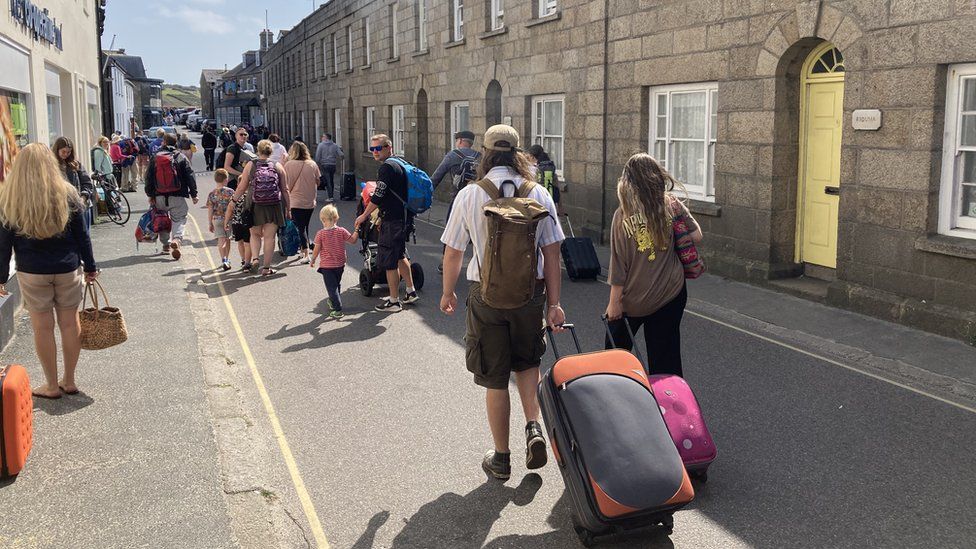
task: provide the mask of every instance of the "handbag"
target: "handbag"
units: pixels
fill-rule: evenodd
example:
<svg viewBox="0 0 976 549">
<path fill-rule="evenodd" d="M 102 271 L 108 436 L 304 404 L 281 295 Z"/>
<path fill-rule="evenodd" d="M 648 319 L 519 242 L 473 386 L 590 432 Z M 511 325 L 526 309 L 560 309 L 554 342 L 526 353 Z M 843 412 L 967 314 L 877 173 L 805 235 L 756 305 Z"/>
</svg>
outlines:
<svg viewBox="0 0 976 549">
<path fill-rule="evenodd" d="M 122 343 L 127 340 L 127 328 L 121 311 L 117 308 L 110 306 L 107 295 L 98 279 L 86 285 L 82 308 L 80 314 L 81 336 L 81 348 L 87 350 L 102 350 Z M 95 287 L 100 290 L 106 306 L 100 307 L 99 298 Z M 94 306 L 90 309 L 87 304 L 90 295 Z"/>
<path fill-rule="evenodd" d="M 675 248 L 684 271 L 684 275 L 686 279 L 695 279 L 702 275 L 705 271 L 705 265 L 699 254 L 695 244 L 691 237 L 690 224 L 687 215 L 682 213 L 673 217 L 672 221 L 672 225 L 674 237 Z"/>
</svg>

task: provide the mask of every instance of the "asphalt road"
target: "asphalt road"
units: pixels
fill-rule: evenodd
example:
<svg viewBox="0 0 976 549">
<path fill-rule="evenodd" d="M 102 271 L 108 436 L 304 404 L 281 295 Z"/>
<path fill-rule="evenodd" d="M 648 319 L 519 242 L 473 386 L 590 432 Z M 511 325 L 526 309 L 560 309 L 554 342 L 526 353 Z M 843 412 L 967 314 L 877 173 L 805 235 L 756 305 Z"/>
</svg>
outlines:
<svg viewBox="0 0 976 549">
<path fill-rule="evenodd" d="M 201 279 L 212 298 L 227 292 L 328 540 L 333 547 L 461 548 L 474 547 L 571 547 L 576 544 L 562 482 L 554 465 L 530 475 L 516 458 L 511 481 L 486 481 L 479 462 L 491 443 L 484 412 L 483 391 L 474 386 L 464 366 L 463 313 L 451 319 L 437 311 L 441 280 L 435 269 L 440 251 L 437 228 L 420 222 L 417 243 L 409 248 L 428 274 L 420 303 L 392 316 L 371 311 L 378 299 L 363 297 L 356 287 L 361 259 L 355 246 L 350 246 L 343 293 L 346 320 L 326 321 L 326 292 L 318 273 L 289 260 L 273 278 L 206 272 Z M 970 547 L 976 536 L 976 477 L 971 450 L 976 446 L 976 414 L 703 319 L 687 314 L 683 324 L 683 355 L 687 377 L 702 404 L 719 453 L 705 484 L 696 483 L 696 501 L 676 515 L 673 536 L 645 532 L 606 542 L 609 547 Z M 566 282 L 562 300 L 570 320 L 578 324 L 585 349 L 602 346 L 601 314 L 609 291 L 603 283 Z M 523 419 L 515 396 L 512 416 L 513 452 L 520 452 Z M 342 202 L 340 224 L 351 228 L 354 216 L 353 202 Z M 206 214 L 199 206 L 190 210 L 205 231 Z M 236 339 L 225 308 L 219 308 L 230 339 Z M 213 186 L 208 177 L 200 175 L 201 197 Z M 197 248 L 216 259 L 215 247 Z M 202 153 L 193 162 L 202 170 Z"/>
</svg>

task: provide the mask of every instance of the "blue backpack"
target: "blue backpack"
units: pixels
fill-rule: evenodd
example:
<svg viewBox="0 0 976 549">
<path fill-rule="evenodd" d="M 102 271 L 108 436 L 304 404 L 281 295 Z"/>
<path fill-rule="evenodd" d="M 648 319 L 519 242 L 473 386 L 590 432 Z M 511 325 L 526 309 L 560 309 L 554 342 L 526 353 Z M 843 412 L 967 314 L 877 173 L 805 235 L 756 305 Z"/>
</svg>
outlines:
<svg viewBox="0 0 976 549">
<path fill-rule="evenodd" d="M 433 198 L 434 186 L 429 176 L 421 169 L 398 157 L 391 157 L 388 162 L 392 161 L 396 165 L 400 166 L 405 173 L 407 180 L 408 193 L 405 200 L 394 193 L 404 204 L 407 210 L 416 215 L 425 212 L 431 207 Z"/>
<path fill-rule="evenodd" d="M 279 249 L 284 256 L 289 257 L 298 254 L 301 242 L 299 230 L 292 220 L 287 220 L 284 226 L 279 229 Z"/>
</svg>

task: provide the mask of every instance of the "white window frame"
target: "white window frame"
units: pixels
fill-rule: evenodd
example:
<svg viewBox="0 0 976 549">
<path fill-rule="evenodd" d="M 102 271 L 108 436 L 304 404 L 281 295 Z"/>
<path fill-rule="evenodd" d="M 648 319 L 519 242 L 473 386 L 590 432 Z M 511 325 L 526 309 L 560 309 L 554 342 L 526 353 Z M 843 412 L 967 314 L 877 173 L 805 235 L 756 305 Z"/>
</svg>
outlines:
<svg viewBox="0 0 976 549">
<path fill-rule="evenodd" d="M 470 105 L 468 101 L 455 101 L 450 103 L 450 120 L 451 128 L 450 135 L 448 135 L 448 148 L 449 150 L 454 148 L 454 135 L 458 132 L 464 130 L 470 130 Z M 467 109 L 468 117 L 468 127 L 462 128 L 460 126 L 458 113 L 462 108 Z"/>
<path fill-rule="evenodd" d="M 405 155 L 405 105 L 397 105 L 392 107 L 391 112 L 392 124 L 393 130 L 392 129 L 393 153 L 401 156 Z"/>
<path fill-rule="evenodd" d="M 371 137 L 376 134 L 375 118 L 376 108 L 374 107 L 367 107 L 365 111 L 366 146 L 366 150 L 368 151 L 371 144 Z"/>
<path fill-rule="evenodd" d="M 428 47 L 427 24 L 428 11 L 427 10 L 427 0 L 417 0 L 418 4 L 417 19 L 418 37 L 417 50 L 420 52 L 427 51 Z"/>
<path fill-rule="evenodd" d="M 322 70 L 319 76 L 324 77 L 328 74 L 328 61 L 327 48 L 326 43 L 324 37 L 320 42 L 320 49 L 322 56 Z"/>
<path fill-rule="evenodd" d="M 452 34 L 452 41 L 455 42 L 460 41 L 464 39 L 464 18 L 463 20 L 464 12 L 464 0 L 452 0 L 453 23 Z"/>
<path fill-rule="evenodd" d="M 537 0 L 539 9 L 538 17 L 541 18 L 549 16 L 557 12 L 558 4 L 557 0 Z"/>
<path fill-rule="evenodd" d="M 564 155 L 566 135 L 565 118 L 565 95 L 545 95 L 532 97 L 532 143 L 543 145 L 545 138 L 559 138 L 560 142 L 559 154 L 554 157 L 552 162 L 556 163 L 556 171 L 557 175 L 561 180 L 563 177 L 563 165 L 565 161 Z M 544 104 L 552 102 L 558 102 L 562 105 L 561 112 L 561 122 L 562 134 L 544 134 L 545 122 L 544 118 L 545 112 Z M 552 151 L 547 149 L 546 152 L 553 158 Z M 559 162 L 555 162 L 558 157 Z"/>
<path fill-rule="evenodd" d="M 347 67 L 349 71 L 353 70 L 353 48 L 352 25 L 347 25 L 346 29 L 347 39 Z"/>
<path fill-rule="evenodd" d="M 370 66 L 371 62 L 370 34 L 369 18 L 369 16 L 363 17 L 364 38 L 365 60 L 364 65 L 366 67 Z"/>
<path fill-rule="evenodd" d="M 962 115 L 976 115 L 976 111 L 962 111 L 964 80 L 976 80 L 976 63 L 953 65 L 949 67 L 948 74 L 942 168 L 939 202 L 939 215 L 938 228 L 940 234 L 971 239 L 976 239 L 976 219 L 960 215 L 961 195 L 963 188 L 962 160 L 964 152 L 976 152 L 976 146 L 961 146 Z"/>
<path fill-rule="evenodd" d="M 490 30 L 494 31 L 503 29 L 505 25 L 504 22 L 504 0 L 490 0 Z"/>
<path fill-rule="evenodd" d="M 311 140 L 308 141 L 311 143 L 318 143 L 320 140 L 323 132 L 322 123 L 322 114 L 321 110 L 315 109 L 314 113 L 315 133 Z M 305 138 L 308 140 L 308 137 Z"/>
<path fill-rule="evenodd" d="M 340 146 L 342 146 L 341 133 L 342 132 L 341 125 L 341 109 L 337 107 L 334 111 L 334 127 L 333 134 L 334 142 Z"/>
<path fill-rule="evenodd" d="M 338 72 L 338 38 L 337 33 L 332 33 L 333 56 L 332 59 L 332 74 L 337 76 Z"/>
<path fill-rule="evenodd" d="M 717 98 L 718 86 L 717 82 L 703 82 L 699 83 L 650 87 L 649 96 L 649 108 L 648 152 L 660 162 L 664 168 L 671 172 L 670 162 L 674 142 L 700 142 L 705 143 L 704 156 L 701 160 L 704 164 L 703 172 L 705 179 L 700 185 L 681 180 L 691 198 L 704 201 L 714 202 L 715 149 L 717 133 Z M 671 99 L 674 94 L 705 93 L 705 132 L 700 139 L 684 138 L 675 140 L 671 135 Z M 662 96 L 666 101 L 666 115 L 658 114 L 658 101 Z M 662 158 L 656 146 L 659 141 L 663 143 L 664 154 Z"/>
<path fill-rule="evenodd" d="M 399 40 L 398 8 L 398 3 L 394 3 L 389 6 L 389 11 L 391 35 L 391 58 L 398 58 L 400 54 L 399 43 L 398 38 Z"/>
</svg>

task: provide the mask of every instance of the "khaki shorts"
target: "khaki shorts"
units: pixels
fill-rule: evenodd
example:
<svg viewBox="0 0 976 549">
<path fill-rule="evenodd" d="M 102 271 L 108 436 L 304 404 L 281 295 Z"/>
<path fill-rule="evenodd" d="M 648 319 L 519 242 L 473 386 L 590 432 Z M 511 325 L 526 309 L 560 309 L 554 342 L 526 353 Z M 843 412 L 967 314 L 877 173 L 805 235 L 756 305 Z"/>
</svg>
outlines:
<svg viewBox="0 0 976 549">
<path fill-rule="evenodd" d="M 17 277 L 23 300 L 24 308 L 30 312 L 39 313 L 50 312 L 55 309 L 78 309 L 83 297 L 83 278 L 81 269 L 72 272 L 59 274 L 37 274 L 18 272 Z"/>
<path fill-rule="evenodd" d="M 469 371 L 474 374 L 475 384 L 492 389 L 507 389 L 511 372 L 519 372 L 539 367 L 546 348 L 544 327 L 546 299 L 542 283 L 531 301 L 521 308 L 508 310 L 488 307 L 481 299 L 479 283 L 472 282 L 467 300 L 466 335 L 466 364 Z"/>
</svg>

